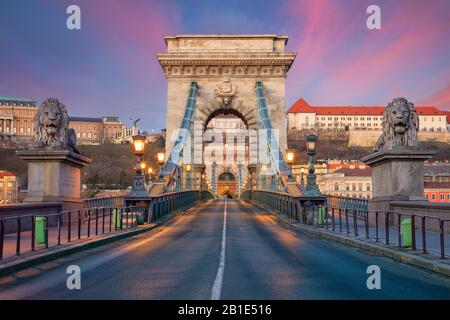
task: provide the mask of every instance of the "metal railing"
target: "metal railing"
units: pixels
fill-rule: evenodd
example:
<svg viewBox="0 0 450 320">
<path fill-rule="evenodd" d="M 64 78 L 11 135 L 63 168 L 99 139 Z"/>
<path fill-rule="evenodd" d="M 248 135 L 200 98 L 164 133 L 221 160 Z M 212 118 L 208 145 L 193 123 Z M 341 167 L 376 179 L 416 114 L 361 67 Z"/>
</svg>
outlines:
<svg viewBox="0 0 450 320">
<path fill-rule="evenodd" d="M 195 190 L 193 191 L 186 191 L 170 193 L 163 194 L 153 197 L 149 206 L 148 222 L 150 222 L 160 218 L 165 215 L 177 210 L 187 207 L 191 205 L 196 201 L 203 199 L 213 199 L 214 197 L 211 192 L 204 190 L 201 192 Z"/>
<path fill-rule="evenodd" d="M 149 197 L 149 207 L 125 206 L 125 197 L 117 197 L 89 199 L 87 204 L 105 204 L 105 207 L 89 207 L 81 209 L 49 214 L 29 214 L 4 217 L 0 217 L 0 261 L 27 253 L 49 248 L 100 235 L 126 229 L 135 228 L 138 224 L 150 223 L 172 212 L 191 206 L 197 200 L 215 198 L 210 192 L 205 190 L 201 192 L 197 191 L 189 191 L 168 193 L 153 197 Z M 118 206 L 107 206 L 116 202 L 124 205 Z M 37 233 L 44 235 L 37 241 Z M 41 229 L 35 227 L 40 224 Z M 6 230 L 15 230 L 10 232 Z"/>
<path fill-rule="evenodd" d="M 0 261 L 6 256 L 19 255 L 40 249 L 58 246 L 82 239 L 119 230 L 133 228 L 142 221 L 142 211 L 134 207 L 103 207 L 101 208 L 90 208 L 67 211 L 51 214 L 31 214 L 6 217 L 0 218 Z M 9 224 L 14 224 L 15 231 L 11 233 L 5 233 Z M 42 237 L 41 241 L 37 240 L 36 233 L 40 233 Z M 41 224 L 41 229 L 37 228 L 37 224 Z"/>
<path fill-rule="evenodd" d="M 268 191 L 246 191 L 242 193 L 241 199 L 260 202 L 276 211 L 300 222 L 315 227 L 346 234 L 357 238 L 369 240 L 391 246 L 420 252 L 437 254 L 442 259 L 450 257 L 446 252 L 446 248 L 450 248 L 450 219 L 429 215 L 410 212 L 378 211 L 371 211 L 367 209 L 368 200 L 356 198 L 338 197 L 328 197 L 324 205 L 309 205 L 302 196 L 293 196 L 288 194 Z M 409 235 L 410 239 L 405 238 Z"/>
<path fill-rule="evenodd" d="M 436 216 L 412 213 L 389 211 L 369 211 L 354 209 L 344 209 L 336 207 L 330 207 L 326 205 L 322 207 L 315 207 L 313 211 L 313 217 L 314 225 L 320 227 L 343 233 L 357 237 L 363 237 L 368 240 L 372 240 L 378 243 L 422 252 L 423 254 L 430 253 L 438 254 L 441 259 L 450 257 L 446 252 L 446 248 L 450 247 L 450 219 L 440 218 Z M 410 237 L 409 241 L 405 241 L 405 236 Z M 319 213 L 321 209 L 324 213 Z"/>
<path fill-rule="evenodd" d="M 345 209 L 357 210 L 361 213 L 366 212 L 368 209 L 368 199 L 360 198 L 356 198 L 337 196 L 327 195 L 327 202 L 328 206 L 336 208 Z"/>
<path fill-rule="evenodd" d="M 102 197 L 85 199 L 83 202 L 84 202 L 84 207 L 86 208 L 107 207 L 120 207 L 125 206 L 125 195 L 121 195 L 119 196 Z"/>
</svg>

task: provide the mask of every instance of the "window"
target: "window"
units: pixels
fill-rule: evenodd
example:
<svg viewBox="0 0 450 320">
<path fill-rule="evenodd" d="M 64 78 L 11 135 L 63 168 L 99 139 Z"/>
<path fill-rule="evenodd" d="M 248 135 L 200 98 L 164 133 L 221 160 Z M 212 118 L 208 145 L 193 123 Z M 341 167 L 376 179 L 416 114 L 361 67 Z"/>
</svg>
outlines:
<svg viewBox="0 0 450 320">
<path fill-rule="evenodd" d="M 436 195 L 434 193 L 432 195 L 431 194 L 432 200 L 436 200 Z"/>
<path fill-rule="evenodd" d="M 440 194 L 440 200 L 445 200 L 445 194 Z"/>
</svg>

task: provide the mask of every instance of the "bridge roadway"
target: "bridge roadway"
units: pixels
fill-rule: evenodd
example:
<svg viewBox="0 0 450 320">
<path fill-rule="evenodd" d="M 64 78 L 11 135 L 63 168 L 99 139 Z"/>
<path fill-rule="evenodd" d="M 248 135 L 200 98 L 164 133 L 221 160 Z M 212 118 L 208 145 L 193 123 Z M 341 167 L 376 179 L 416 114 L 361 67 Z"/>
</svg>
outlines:
<svg viewBox="0 0 450 320">
<path fill-rule="evenodd" d="M 247 203 L 236 200 L 208 200 L 200 203 L 185 213 L 175 217 L 166 225 L 143 234 L 78 253 L 27 269 L 10 276 L 0 278 L 0 299 L 212 299 L 422 299 L 450 299 L 450 280 L 432 273 L 402 264 L 327 240 L 306 235 L 280 222 L 272 215 Z M 66 267 L 76 263 L 81 269 L 81 290 L 68 290 L 66 286 Z M 381 269 L 381 290 L 368 290 L 366 269 L 369 265 L 378 265 Z"/>
</svg>

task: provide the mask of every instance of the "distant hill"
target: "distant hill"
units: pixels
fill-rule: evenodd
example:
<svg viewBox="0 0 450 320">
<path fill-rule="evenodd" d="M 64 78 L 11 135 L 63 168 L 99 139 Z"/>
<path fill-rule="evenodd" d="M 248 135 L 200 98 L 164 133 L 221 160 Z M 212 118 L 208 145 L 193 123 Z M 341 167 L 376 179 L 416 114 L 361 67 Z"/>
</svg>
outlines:
<svg viewBox="0 0 450 320">
<path fill-rule="evenodd" d="M 136 159 L 132 151 L 132 146 L 129 144 L 106 144 L 102 145 L 82 145 L 77 147 L 82 154 L 92 159 L 91 164 L 82 170 L 81 180 L 82 184 L 86 184 L 90 189 L 97 189 L 99 185 L 104 189 L 124 189 L 131 185 Z M 5 169 L 19 176 L 21 180 L 21 188 L 27 189 L 27 163 L 19 159 L 16 155 L 14 149 L 0 149 L 0 169 Z M 155 174 L 158 170 L 156 155 L 159 152 L 164 151 L 164 141 L 162 138 L 146 145 L 144 159 L 148 166 L 152 167 Z"/>
<path fill-rule="evenodd" d="M 342 132 L 322 132 L 317 134 L 319 135 L 319 140 L 317 144 L 317 152 L 316 159 L 330 159 L 353 160 L 358 160 L 371 152 L 371 148 L 367 147 L 348 147 L 348 141 L 349 137 L 348 133 Z M 288 133 L 288 148 L 293 150 L 296 154 L 296 162 L 302 162 L 304 163 L 308 161 L 308 157 L 306 153 L 306 147 L 304 137 L 307 133 L 308 132 L 303 132 Z M 441 161 L 450 160 L 450 145 L 442 142 L 431 142 L 421 142 L 422 146 L 427 149 L 436 149 L 438 152 L 433 160 Z"/>
</svg>

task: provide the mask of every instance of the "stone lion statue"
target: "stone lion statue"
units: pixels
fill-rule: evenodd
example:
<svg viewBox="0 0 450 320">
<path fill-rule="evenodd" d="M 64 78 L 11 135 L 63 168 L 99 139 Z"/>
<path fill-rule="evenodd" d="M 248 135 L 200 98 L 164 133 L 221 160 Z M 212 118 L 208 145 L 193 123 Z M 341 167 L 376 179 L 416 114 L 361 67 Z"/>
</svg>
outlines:
<svg viewBox="0 0 450 320">
<path fill-rule="evenodd" d="M 375 151 L 405 147 L 419 147 L 417 135 L 419 128 L 419 118 L 413 103 L 404 98 L 395 98 L 392 102 L 387 105 L 384 111 L 382 123 L 383 128 L 383 132 L 372 150 Z"/>
<path fill-rule="evenodd" d="M 35 137 L 34 148 L 51 149 L 67 149 L 78 154 L 79 152 L 76 147 L 76 138 L 75 131 L 71 128 L 68 127 L 69 121 L 67 111 L 64 104 L 60 103 L 58 99 L 54 98 L 47 98 L 40 106 L 34 118 L 34 127 Z"/>
</svg>

